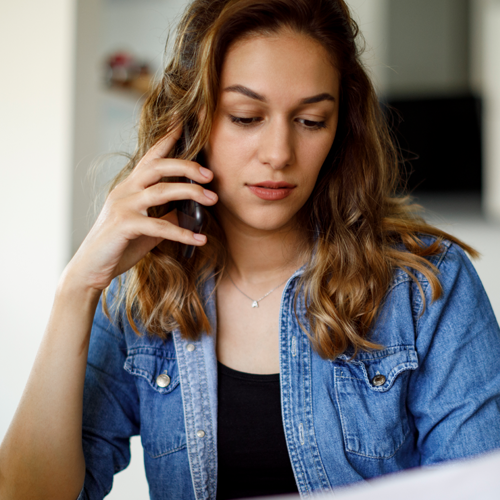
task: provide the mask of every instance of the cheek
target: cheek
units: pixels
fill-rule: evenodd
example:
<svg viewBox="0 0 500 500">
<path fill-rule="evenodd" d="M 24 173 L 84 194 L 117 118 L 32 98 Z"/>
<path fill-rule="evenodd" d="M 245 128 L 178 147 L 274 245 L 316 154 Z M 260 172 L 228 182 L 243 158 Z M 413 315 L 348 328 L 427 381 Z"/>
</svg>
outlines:
<svg viewBox="0 0 500 500">
<path fill-rule="evenodd" d="M 333 144 L 334 136 L 329 136 L 323 140 L 312 143 L 309 143 L 302 148 L 302 153 L 301 163 L 307 166 L 304 173 L 306 173 L 310 183 L 314 184 L 323 164 L 329 153 Z"/>
<path fill-rule="evenodd" d="M 227 130 L 220 117 L 216 116 L 213 125 L 208 144 L 206 147 L 206 156 L 209 168 L 211 168 L 215 173 L 223 167 L 227 159 L 231 156 L 232 142 Z"/>
<path fill-rule="evenodd" d="M 245 168 L 250 162 L 254 148 L 253 142 L 246 137 L 244 139 L 232 130 L 220 125 L 213 128 L 209 141 L 205 149 L 205 157 L 207 165 L 214 173 L 214 184 L 221 186 L 225 185 L 232 180 L 236 180 Z"/>
</svg>

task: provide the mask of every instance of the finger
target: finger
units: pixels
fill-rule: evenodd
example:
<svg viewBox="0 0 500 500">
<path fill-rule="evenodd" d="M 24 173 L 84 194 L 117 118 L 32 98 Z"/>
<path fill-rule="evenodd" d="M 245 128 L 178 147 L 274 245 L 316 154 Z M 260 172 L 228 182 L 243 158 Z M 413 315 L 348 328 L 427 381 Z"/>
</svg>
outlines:
<svg viewBox="0 0 500 500">
<path fill-rule="evenodd" d="M 140 222 L 142 235 L 156 238 L 160 238 L 172 241 L 175 241 L 189 245 L 194 245 L 201 246 L 205 244 L 207 240 L 205 235 L 196 233 L 167 221 L 162 218 L 158 218 L 142 217 Z"/>
<path fill-rule="evenodd" d="M 150 162 L 143 168 L 134 172 L 135 179 L 138 189 L 144 189 L 157 183 L 163 178 L 168 177 L 186 177 L 201 184 L 207 183 L 213 181 L 213 173 L 208 169 L 203 167 L 198 163 L 187 160 L 158 158 Z"/>
<path fill-rule="evenodd" d="M 204 205 L 209 206 L 213 205 L 218 201 L 218 197 L 216 193 L 210 190 L 205 189 L 197 184 L 185 183 L 158 183 L 140 192 L 133 195 L 135 199 L 133 203 L 138 211 L 145 213 L 150 207 L 163 205 L 171 201 L 182 200 L 192 200 Z"/>
</svg>

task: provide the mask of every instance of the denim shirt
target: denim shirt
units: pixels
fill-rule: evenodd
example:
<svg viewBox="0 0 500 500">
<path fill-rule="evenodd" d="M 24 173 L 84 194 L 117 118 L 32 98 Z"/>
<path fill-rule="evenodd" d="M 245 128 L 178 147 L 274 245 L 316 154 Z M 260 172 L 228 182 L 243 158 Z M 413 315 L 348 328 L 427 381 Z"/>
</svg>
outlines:
<svg viewBox="0 0 500 500">
<path fill-rule="evenodd" d="M 312 348 L 309 339 L 299 325 L 293 311 L 294 293 L 302 268 L 289 279 L 282 294 L 280 313 L 280 375 L 282 418 L 292 468 L 301 497 L 306 499 L 313 493 L 400 470 L 473 455 L 500 447 L 500 332 L 488 299 L 473 266 L 460 248 L 445 241 L 442 254 L 429 258 L 437 267 L 444 294 L 432 303 L 430 285 L 423 275 L 415 273 L 426 297 L 426 308 L 417 285 L 404 271 L 396 270 L 379 315 L 371 330 L 371 339 L 383 345 L 383 350 L 359 353 L 353 360 L 347 352 L 334 360 L 323 360 Z M 215 500 L 217 488 L 217 363 L 214 335 L 203 334 L 197 341 L 185 341 L 178 330 L 169 333 L 167 340 L 145 334 L 137 336 L 121 310 L 111 322 L 99 306 L 94 319 L 84 390 L 83 441 L 87 472 L 80 499 L 101 499 L 111 490 L 113 474 L 127 467 L 130 460 L 129 437 L 141 434 L 151 499 Z M 216 330 L 216 306 L 212 280 L 204 287 L 203 298 L 209 320 Z M 308 328 L 302 294 L 297 303 L 298 320 Z"/>
</svg>

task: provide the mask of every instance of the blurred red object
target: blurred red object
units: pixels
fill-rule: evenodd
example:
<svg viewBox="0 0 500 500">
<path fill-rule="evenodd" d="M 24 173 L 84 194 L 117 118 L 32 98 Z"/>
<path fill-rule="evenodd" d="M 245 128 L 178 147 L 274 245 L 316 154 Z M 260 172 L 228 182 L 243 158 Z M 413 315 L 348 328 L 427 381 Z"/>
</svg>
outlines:
<svg viewBox="0 0 500 500">
<path fill-rule="evenodd" d="M 151 79 L 151 74 L 149 66 L 146 62 L 139 60 L 130 53 L 123 51 L 119 51 L 109 56 L 106 61 L 106 72 L 105 79 L 108 87 L 130 87 L 142 92 L 148 92 Z"/>
</svg>

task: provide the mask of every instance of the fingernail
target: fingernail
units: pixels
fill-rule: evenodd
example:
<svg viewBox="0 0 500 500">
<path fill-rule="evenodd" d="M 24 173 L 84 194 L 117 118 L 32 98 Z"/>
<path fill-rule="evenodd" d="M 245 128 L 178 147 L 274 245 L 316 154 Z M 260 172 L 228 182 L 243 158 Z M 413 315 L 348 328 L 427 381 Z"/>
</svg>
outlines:
<svg viewBox="0 0 500 500">
<path fill-rule="evenodd" d="M 199 168 L 200 172 L 204 177 L 209 178 L 211 174 L 211 171 L 209 169 L 202 167 Z"/>
<path fill-rule="evenodd" d="M 206 197 L 212 200 L 216 200 L 217 199 L 217 195 L 214 193 L 208 190 L 204 189 L 204 193 Z"/>
<path fill-rule="evenodd" d="M 201 234 L 194 233 L 193 237 L 197 240 L 201 242 L 201 241 L 205 241 L 206 240 L 206 236 Z"/>
</svg>

